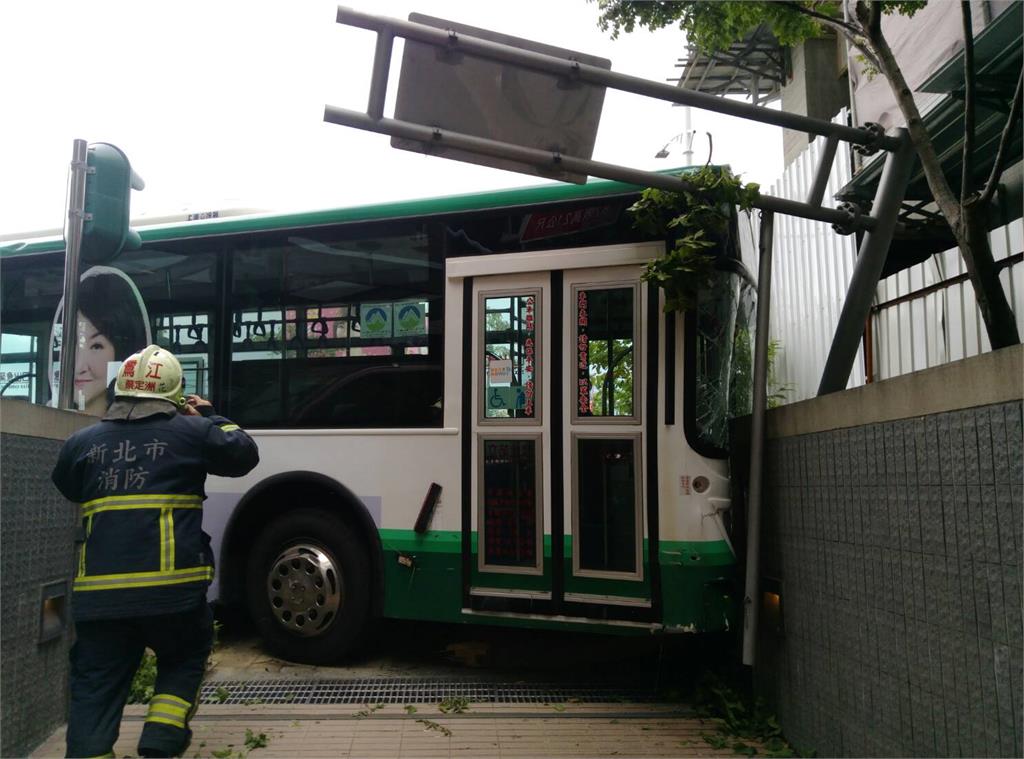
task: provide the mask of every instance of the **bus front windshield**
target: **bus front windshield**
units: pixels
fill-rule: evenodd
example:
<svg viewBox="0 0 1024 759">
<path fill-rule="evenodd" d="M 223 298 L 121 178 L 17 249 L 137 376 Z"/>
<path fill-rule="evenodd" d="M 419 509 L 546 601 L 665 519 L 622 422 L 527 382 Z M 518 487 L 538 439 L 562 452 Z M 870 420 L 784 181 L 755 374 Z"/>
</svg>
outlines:
<svg viewBox="0 0 1024 759">
<path fill-rule="evenodd" d="M 752 407 L 752 385 L 755 293 L 753 287 L 738 274 L 721 272 L 716 278 L 713 287 L 701 292 L 695 312 L 696 326 L 696 369 L 694 384 L 696 430 L 701 443 L 714 449 L 727 450 L 729 446 L 729 419 L 750 414 Z"/>
</svg>

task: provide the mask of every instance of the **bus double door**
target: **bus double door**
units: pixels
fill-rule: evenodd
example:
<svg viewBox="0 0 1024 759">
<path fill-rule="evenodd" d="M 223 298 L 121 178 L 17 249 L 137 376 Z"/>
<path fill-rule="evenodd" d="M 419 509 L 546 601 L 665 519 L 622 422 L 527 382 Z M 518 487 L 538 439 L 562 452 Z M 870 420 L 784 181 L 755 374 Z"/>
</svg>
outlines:
<svg viewBox="0 0 1024 759">
<path fill-rule="evenodd" d="M 640 282 L 641 267 L 637 264 L 591 268 L 581 267 L 586 259 L 569 250 L 562 261 L 577 267 L 467 277 L 464 293 L 465 344 L 463 376 L 470 386 L 463 394 L 463 418 L 469 433 L 464 441 L 463 558 L 464 607 L 472 614 L 549 615 L 587 620 L 652 621 L 657 610 L 652 602 L 645 472 L 645 414 L 647 394 L 643 369 L 649 336 L 643 328 L 648 288 Z"/>
</svg>

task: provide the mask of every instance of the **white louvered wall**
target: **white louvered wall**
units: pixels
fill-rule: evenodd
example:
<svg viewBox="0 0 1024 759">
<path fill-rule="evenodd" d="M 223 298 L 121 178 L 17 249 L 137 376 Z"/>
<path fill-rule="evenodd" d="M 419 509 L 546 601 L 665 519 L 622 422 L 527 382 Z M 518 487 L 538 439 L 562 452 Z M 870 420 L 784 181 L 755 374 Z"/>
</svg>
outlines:
<svg viewBox="0 0 1024 759">
<path fill-rule="evenodd" d="M 771 336 L 781 344 L 775 363 L 776 386 L 789 386 L 786 403 L 815 396 L 856 258 L 856 236 L 838 236 L 828 224 L 777 214 L 773 260 Z M 930 294 L 922 294 L 900 304 L 884 305 L 929 286 L 958 277 L 966 272 L 957 249 L 933 256 L 927 261 L 879 282 L 872 319 L 872 351 L 875 381 L 976 355 L 990 349 L 970 282 L 951 283 Z M 826 139 L 818 137 L 767 191 L 774 196 L 805 201 Z M 997 261 L 1024 251 L 1024 223 L 1019 219 L 991 233 L 993 253 Z M 1024 335 L 1024 265 L 1019 262 L 1001 272 L 1001 279 L 1017 318 L 1018 328 Z M 851 179 L 849 153 L 840 142 L 823 204 L 834 207 L 833 195 Z M 865 383 L 864 345 L 860 348 L 847 387 L 856 387 Z M 835 121 L 845 123 L 845 111 Z"/>
</svg>

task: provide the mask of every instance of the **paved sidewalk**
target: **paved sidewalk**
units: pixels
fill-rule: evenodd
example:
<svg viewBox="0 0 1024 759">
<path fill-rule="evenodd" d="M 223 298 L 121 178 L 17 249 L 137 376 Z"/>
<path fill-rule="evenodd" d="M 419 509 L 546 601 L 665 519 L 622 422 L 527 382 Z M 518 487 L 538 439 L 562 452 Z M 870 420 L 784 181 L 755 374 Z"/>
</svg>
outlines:
<svg viewBox="0 0 1024 759">
<path fill-rule="evenodd" d="M 192 723 L 194 739 L 185 757 L 272 759 L 276 757 L 332 758 L 337 757 L 410 759 L 414 757 L 499 759 L 506 757 L 653 757 L 736 756 L 731 747 L 715 750 L 702 736 L 716 734 L 717 720 L 698 719 L 674 704 L 569 704 L 471 704 L 464 713 L 442 714 L 436 705 L 385 706 L 262 704 L 250 705 L 203 705 Z M 115 750 L 118 757 L 133 756 L 145 713 L 144 706 L 128 706 Z M 60 727 L 30 756 L 35 757 L 63 757 L 65 728 Z M 246 746 L 246 730 L 265 735 L 267 746 L 250 750 Z"/>
</svg>

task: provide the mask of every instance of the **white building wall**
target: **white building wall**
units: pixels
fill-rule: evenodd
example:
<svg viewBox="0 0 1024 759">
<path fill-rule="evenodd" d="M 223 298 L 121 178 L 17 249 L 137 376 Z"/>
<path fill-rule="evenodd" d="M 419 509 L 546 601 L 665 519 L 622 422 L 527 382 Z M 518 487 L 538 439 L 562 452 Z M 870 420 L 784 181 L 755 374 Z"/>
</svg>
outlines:
<svg viewBox="0 0 1024 759">
<path fill-rule="evenodd" d="M 775 362 L 775 386 L 788 387 L 786 403 L 815 396 L 856 258 L 856 236 L 838 236 L 828 224 L 777 214 L 775 224 L 770 335 L 780 343 Z M 969 280 L 954 281 L 966 273 L 959 252 L 955 248 L 879 282 L 872 314 L 873 382 L 975 355 L 991 350 Z M 826 140 L 820 136 L 787 168 L 781 179 L 766 190 L 770 195 L 805 201 Z M 1024 222 L 1019 219 L 991 233 L 993 253 L 997 261 L 1024 251 Z M 1001 272 L 1000 277 L 1017 318 L 1019 332 L 1024 335 L 1024 265 L 1019 262 Z M 840 143 L 823 204 L 834 207 L 833 195 L 851 179 L 850 159 L 844 143 Z M 865 350 L 862 342 L 847 387 L 861 386 L 866 380 Z M 935 285 L 936 292 L 917 295 L 896 305 L 889 302 Z M 845 111 L 835 118 L 845 124 Z"/>
<path fill-rule="evenodd" d="M 952 249 L 884 280 L 879 285 L 873 322 L 876 379 L 882 379 L 969 357 L 991 350 L 984 324 L 977 306 L 973 287 L 966 277 L 966 269 L 958 249 Z M 1024 251 L 1024 222 L 1019 219 L 990 233 L 993 256 L 997 262 Z M 1018 333 L 1024 334 L 1024 266 L 1019 262 L 1001 271 L 1000 278 L 1017 320 Z M 885 305 L 899 298 L 943 282 L 948 282 L 935 291 L 898 304 Z"/>
<path fill-rule="evenodd" d="M 775 219 L 770 336 L 779 343 L 774 366 L 777 386 L 788 388 L 786 403 L 815 396 L 856 256 L 856 242 L 853 236 L 838 236 L 829 224 L 778 214 Z M 787 168 L 779 180 L 766 191 L 771 195 L 796 200 L 806 200 L 826 140 L 819 137 Z M 841 148 L 837 153 L 823 203 L 831 208 L 835 206 L 832 196 L 848 181 L 851 174 L 848 152 Z M 858 353 L 849 387 L 864 384 L 863 350 Z M 837 119 L 845 119 L 845 110 Z"/>
</svg>

